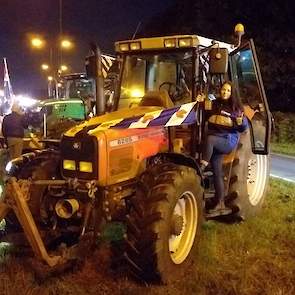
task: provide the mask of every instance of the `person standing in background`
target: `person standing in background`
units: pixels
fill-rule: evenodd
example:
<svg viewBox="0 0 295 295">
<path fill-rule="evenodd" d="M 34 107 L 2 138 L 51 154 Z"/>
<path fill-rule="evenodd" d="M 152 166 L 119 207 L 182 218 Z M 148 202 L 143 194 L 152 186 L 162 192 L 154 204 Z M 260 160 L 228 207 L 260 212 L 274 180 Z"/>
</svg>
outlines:
<svg viewBox="0 0 295 295">
<path fill-rule="evenodd" d="M 2 124 L 2 133 L 5 139 L 5 141 L 8 147 L 9 151 L 10 160 L 11 160 L 18 157 L 22 154 L 23 144 L 24 130 L 27 126 L 23 113 L 21 109 L 17 104 L 13 104 L 12 108 L 12 112 L 4 117 Z"/>
</svg>

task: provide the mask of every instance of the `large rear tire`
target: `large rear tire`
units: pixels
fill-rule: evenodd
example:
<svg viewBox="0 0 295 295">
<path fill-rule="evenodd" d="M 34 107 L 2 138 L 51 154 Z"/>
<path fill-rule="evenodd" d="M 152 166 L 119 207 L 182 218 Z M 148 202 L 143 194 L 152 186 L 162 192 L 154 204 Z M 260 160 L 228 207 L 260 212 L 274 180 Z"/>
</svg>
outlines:
<svg viewBox="0 0 295 295">
<path fill-rule="evenodd" d="M 235 216 L 243 220 L 256 215 L 261 210 L 266 194 L 267 186 L 269 178 L 269 155 L 257 155 L 252 153 L 250 138 L 250 132 L 248 129 L 245 133 L 241 134 L 240 142 L 235 155 L 230 179 L 229 196 L 227 201 L 227 205 L 232 208 Z"/>
<path fill-rule="evenodd" d="M 148 170 L 143 174 L 138 184 L 137 194 L 132 200 L 132 205 L 130 213 L 127 217 L 127 245 L 125 254 L 134 275 L 146 281 L 168 283 L 181 276 L 196 257 L 195 247 L 200 234 L 201 226 L 203 219 L 202 197 L 203 191 L 199 177 L 194 169 L 188 167 L 175 165 L 170 163 L 159 165 Z"/>
</svg>

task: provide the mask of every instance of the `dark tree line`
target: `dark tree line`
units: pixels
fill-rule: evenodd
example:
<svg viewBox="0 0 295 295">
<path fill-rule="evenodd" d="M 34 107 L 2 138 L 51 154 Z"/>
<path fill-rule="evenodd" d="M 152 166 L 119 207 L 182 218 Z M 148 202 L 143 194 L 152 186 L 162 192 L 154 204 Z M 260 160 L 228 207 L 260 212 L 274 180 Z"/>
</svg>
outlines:
<svg viewBox="0 0 295 295">
<path fill-rule="evenodd" d="M 239 22 L 244 24 L 246 32 L 245 37 L 254 39 L 262 73 L 264 84 L 269 101 L 272 110 L 295 112 L 295 10 L 295 5 L 293 1 L 281 0 L 251 0 L 245 1 L 235 0 L 173 0 L 169 8 L 161 15 L 155 16 L 142 30 L 139 34 L 141 36 L 150 36 L 178 34 L 196 34 L 219 40 L 221 39 L 232 43 L 232 33 L 235 24 Z"/>
</svg>

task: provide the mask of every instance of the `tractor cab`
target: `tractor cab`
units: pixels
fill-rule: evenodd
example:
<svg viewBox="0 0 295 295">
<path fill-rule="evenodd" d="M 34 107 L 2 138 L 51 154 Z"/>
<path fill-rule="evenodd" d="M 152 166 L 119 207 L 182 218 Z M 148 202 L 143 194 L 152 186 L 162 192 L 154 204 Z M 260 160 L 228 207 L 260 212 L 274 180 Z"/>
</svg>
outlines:
<svg viewBox="0 0 295 295">
<path fill-rule="evenodd" d="M 268 157 L 271 126 L 270 114 L 261 77 L 253 40 L 241 43 L 237 45 L 221 42 L 195 35 L 178 35 L 122 41 L 115 43 L 116 50 L 122 63 L 121 76 L 114 101 L 113 110 L 146 106 L 158 106 L 164 109 L 176 107 L 191 102 L 196 102 L 201 95 L 205 98 L 195 104 L 196 124 L 169 127 L 169 152 L 183 154 L 199 161 L 202 159 L 207 127 L 206 114 L 211 108 L 223 82 L 231 79 L 244 106 L 244 112 L 248 119 L 250 130 L 241 136 L 239 148 L 224 158 L 225 193 L 228 197 L 228 201 L 234 212 L 241 212 L 238 203 L 240 198 L 236 194 L 247 195 L 251 207 L 255 207 L 262 202 L 269 173 L 269 162 Z M 205 198 L 214 196 L 212 179 L 205 191 Z M 240 216 L 248 214 L 242 212 Z"/>
<path fill-rule="evenodd" d="M 219 91 L 221 84 L 226 80 L 232 81 L 244 105 L 246 114 L 251 124 L 251 138 L 253 154 L 268 154 L 270 130 L 270 114 L 263 86 L 253 41 L 251 40 L 238 47 L 233 44 L 221 42 L 195 35 L 178 35 L 164 37 L 146 38 L 116 42 L 115 47 L 122 61 L 121 77 L 114 101 L 113 110 L 143 106 L 150 106 L 157 105 L 167 108 L 180 105 L 197 100 L 197 96 L 201 93 L 205 94 L 205 100 L 203 104 L 199 104 L 199 109 L 206 111 L 210 106 L 210 94 L 216 95 Z"/>
<path fill-rule="evenodd" d="M 168 94 L 170 99 L 170 104 L 163 106 L 179 105 L 193 101 L 193 81 L 195 74 L 193 67 L 195 67 L 195 48 L 192 44 L 197 42 L 196 36 L 182 36 L 176 36 L 173 38 L 156 38 L 140 39 L 128 42 L 116 42 L 116 51 L 121 55 L 123 63 L 122 68 L 122 77 L 120 83 L 120 87 L 116 103 L 116 108 L 134 107 L 139 105 L 143 99 L 145 106 L 149 104 L 146 97 L 162 93 Z"/>
</svg>

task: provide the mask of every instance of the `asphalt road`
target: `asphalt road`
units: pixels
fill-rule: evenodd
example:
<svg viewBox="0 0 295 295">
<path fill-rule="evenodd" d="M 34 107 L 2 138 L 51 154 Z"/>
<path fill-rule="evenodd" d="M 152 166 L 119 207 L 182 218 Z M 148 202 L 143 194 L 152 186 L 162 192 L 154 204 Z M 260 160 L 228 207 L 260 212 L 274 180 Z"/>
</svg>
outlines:
<svg viewBox="0 0 295 295">
<path fill-rule="evenodd" d="M 285 156 L 276 154 L 272 154 L 271 156 L 271 160 L 270 173 L 272 177 L 283 179 L 287 181 L 294 182 L 295 184 L 295 157 Z"/>
</svg>

